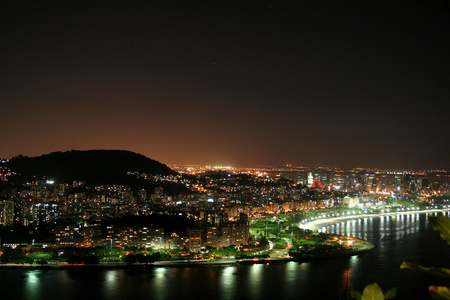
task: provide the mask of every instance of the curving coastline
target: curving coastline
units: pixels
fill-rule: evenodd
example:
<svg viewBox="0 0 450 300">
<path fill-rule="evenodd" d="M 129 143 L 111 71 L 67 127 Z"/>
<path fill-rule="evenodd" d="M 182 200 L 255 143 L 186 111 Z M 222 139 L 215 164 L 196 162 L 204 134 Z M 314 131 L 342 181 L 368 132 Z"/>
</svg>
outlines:
<svg viewBox="0 0 450 300">
<path fill-rule="evenodd" d="M 341 222 L 342 221 L 362 218 L 371 217 L 391 216 L 407 214 L 419 214 L 439 212 L 443 212 L 450 211 L 450 208 L 444 208 L 442 209 L 431 209 L 415 211 L 401 211 L 385 213 L 378 213 L 364 214 L 347 216 L 337 217 L 332 217 L 324 219 L 320 219 L 311 221 L 310 222 L 299 225 L 300 228 L 315 231 L 323 227 Z"/>
<path fill-rule="evenodd" d="M 258 263 L 281 262 L 295 261 L 302 262 L 317 259 L 329 258 L 346 257 L 365 253 L 376 247 L 372 244 L 366 246 L 333 253 L 312 255 L 313 256 L 305 256 L 294 258 L 263 260 L 240 260 L 236 259 L 218 260 L 199 260 L 159 261 L 147 264 L 109 263 L 101 263 L 96 265 L 82 264 L 48 264 L 44 265 L 30 264 L 0 263 L 0 268 L 13 268 L 36 269 L 78 269 L 101 268 L 109 269 L 126 268 L 142 268 L 165 267 L 185 267 L 200 266 L 223 265 L 248 264 Z M 323 227 L 344 221 L 363 218 L 378 218 L 384 216 L 392 216 L 408 214 L 423 214 L 441 212 L 449 212 L 450 208 L 445 208 L 441 209 L 433 209 L 414 211 L 400 211 L 385 213 L 378 213 L 333 217 L 315 220 L 299 225 L 300 228 L 315 231 Z"/>
<path fill-rule="evenodd" d="M 110 263 L 88 264 L 47 264 L 43 265 L 37 264 L 28 264 L 10 263 L 0 264 L 0 268 L 34 269 L 43 270 L 53 270 L 88 269 L 98 268 L 103 269 L 112 269 L 135 268 L 143 268 L 166 267 L 185 267 L 202 266 L 225 265 L 233 265 L 238 263 L 238 260 L 188 260 L 184 261 L 180 260 L 181 261 L 160 261 L 152 263 L 144 264 L 146 263 L 138 263 L 130 264 L 121 262 L 119 263 Z"/>
</svg>

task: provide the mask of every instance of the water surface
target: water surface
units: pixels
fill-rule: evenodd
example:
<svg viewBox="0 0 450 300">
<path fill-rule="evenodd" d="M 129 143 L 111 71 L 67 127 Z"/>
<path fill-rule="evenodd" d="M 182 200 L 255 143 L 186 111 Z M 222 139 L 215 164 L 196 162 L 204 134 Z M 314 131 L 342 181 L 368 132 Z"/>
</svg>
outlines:
<svg viewBox="0 0 450 300">
<path fill-rule="evenodd" d="M 353 287 L 361 292 L 366 284 L 377 282 L 384 290 L 397 286 L 398 292 L 396 299 L 430 299 L 427 293 L 427 287 L 432 284 L 450 285 L 448 281 L 407 270 L 399 270 L 400 263 L 405 260 L 432 266 L 450 266 L 449 249 L 438 233 L 433 231 L 427 214 L 406 214 L 397 216 L 369 217 L 346 221 L 322 228 L 329 232 L 365 238 L 377 247 L 370 253 L 349 258 L 320 260 L 303 263 L 292 262 L 279 264 L 257 265 L 200 266 L 196 267 L 169 267 L 137 269 L 46 270 L 0 269 L 0 290 L 8 295 L 8 299 L 59 299 L 66 300 L 87 298 L 92 299 L 278 299 L 348 299 L 348 291 Z"/>
</svg>

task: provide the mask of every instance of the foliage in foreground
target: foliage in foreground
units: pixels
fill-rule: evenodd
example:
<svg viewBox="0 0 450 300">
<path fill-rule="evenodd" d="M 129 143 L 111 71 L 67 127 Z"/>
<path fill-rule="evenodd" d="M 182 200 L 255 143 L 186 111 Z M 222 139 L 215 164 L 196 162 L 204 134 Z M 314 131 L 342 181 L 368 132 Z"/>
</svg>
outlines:
<svg viewBox="0 0 450 300">
<path fill-rule="evenodd" d="M 426 267 L 413 263 L 407 262 L 403 262 L 400 267 L 402 269 L 409 269 L 413 270 L 443 277 L 450 278 L 450 269 L 444 268 L 430 267 Z M 446 217 L 441 215 L 436 217 L 429 217 L 430 222 L 432 223 L 434 230 L 439 232 L 442 238 L 450 245 L 450 219 Z M 429 291 L 430 295 L 435 299 L 450 299 L 450 288 L 443 286 L 430 286 Z"/>
<path fill-rule="evenodd" d="M 360 300 L 378 300 L 391 299 L 395 297 L 396 293 L 396 288 L 392 288 L 387 291 L 384 293 L 377 283 L 373 283 L 366 286 L 362 294 L 356 291 L 357 290 L 352 290 L 351 293 L 352 298 L 354 298 Z"/>
<path fill-rule="evenodd" d="M 369 299 L 374 299 L 378 300 L 389 299 L 395 297 L 396 292 L 395 288 L 388 290 L 385 295 L 379 286 L 375 283 L 366 286 L 362 294 L 354 290 L 351 293 L 352 298 L 364 300 Z M 450 278 L 450 269 L 435 267 L 427 267 L 417 264 L 409 262 L 403 262 L 400 267 L 402 269 L 409 269 L 433 275 L 442 276 L 440 277 Z M 450 218 L 441 215 L 436 217 L 428 217 L 433 226 L 434 230 L 439 232 L 442 238 L 450 245 Z M 433 299 L 446 300 L 450 300 L 450 288 L 443 286 L 429 286 L 429 293 Z"/>
</svg>

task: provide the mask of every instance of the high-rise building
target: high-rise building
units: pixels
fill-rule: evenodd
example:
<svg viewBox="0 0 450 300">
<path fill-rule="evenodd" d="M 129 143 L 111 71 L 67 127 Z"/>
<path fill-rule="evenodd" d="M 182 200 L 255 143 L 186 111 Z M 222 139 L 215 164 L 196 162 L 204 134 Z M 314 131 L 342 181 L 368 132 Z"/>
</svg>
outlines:
<svg viewBox="0 0 450 300">
<path fill-rule="evenodd" d="M 14 206 L 15 206 L 14 201 L 6 200 L 4 201 L 3 210 L 3 225 L 5 226 L 14 224 L 15 217 L 15 213 Z"/>
<path fill-rule="evenodd" d="M 313 184 L 314 180 L 312 172 L 309 172 L 308 174 L 307 181 L 307 185 L 310 186 Z"/>
<path fill-rule="evenodd" d="M 188 228 L 187 232 L 188 236 L 188 247 L 190 251 L 200 251 L 201 247 L 201 237 L 202 233 L 201 229 L 197 228 Z"/>
</svg>

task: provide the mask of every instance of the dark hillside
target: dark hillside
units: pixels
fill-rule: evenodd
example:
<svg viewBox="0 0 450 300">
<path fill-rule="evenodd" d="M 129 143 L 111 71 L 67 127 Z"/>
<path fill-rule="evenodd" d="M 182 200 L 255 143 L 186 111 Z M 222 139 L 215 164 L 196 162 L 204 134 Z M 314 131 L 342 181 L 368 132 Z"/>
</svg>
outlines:
<svg viewBox="0 0 450 300">
<path fill-rule="evenodd" d="M 152 175 L 160 174 L 163 175 L 177 174 L 167 166 L 144 156 L 130 151 L 116 150 L 100 150 L 74 151 L 56 152 L 36 157 L 32 157 L 18 156 L 11 159 L 8 165 L 13 171 L 20 174 L 24 178 L 30 178 L 34 176 L 40 177 L 44 176 L 57 182 L 69 182 L 75 180 L 81 180 L 90 183 L 124 183 L 130 181 L 131 176 L 127 176 L 127 171 L 135 171 Z"/>
</svg>

